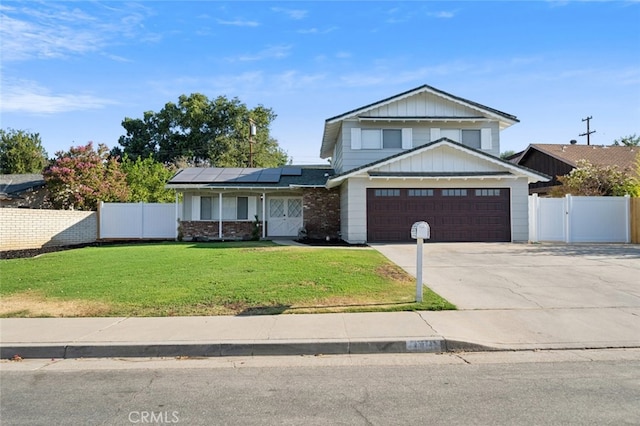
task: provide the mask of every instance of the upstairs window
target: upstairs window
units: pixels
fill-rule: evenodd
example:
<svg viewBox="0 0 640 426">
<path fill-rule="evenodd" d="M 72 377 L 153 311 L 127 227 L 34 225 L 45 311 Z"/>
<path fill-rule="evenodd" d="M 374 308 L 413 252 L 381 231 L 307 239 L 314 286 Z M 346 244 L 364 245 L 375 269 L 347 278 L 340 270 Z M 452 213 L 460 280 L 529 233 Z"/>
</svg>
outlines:
<svg viewBox="0 0 640 426">
<path fill-rule="evenodd" d="M 353 128 L 351 131 L 351 148 L 355 150 L 368 150 L 391 149 L 409 149 L 413 147 L 412 128 L 396 129 L 367 129 Z"/>
<path fill-rule="evenodd" d="M 462 144 L 471 148 L 477 149 L 481 149 L 481 134 L 480 130 L 464 130 L 464 128 L 461 132 L 462 140 L 461 139 Z"/>
</svg>

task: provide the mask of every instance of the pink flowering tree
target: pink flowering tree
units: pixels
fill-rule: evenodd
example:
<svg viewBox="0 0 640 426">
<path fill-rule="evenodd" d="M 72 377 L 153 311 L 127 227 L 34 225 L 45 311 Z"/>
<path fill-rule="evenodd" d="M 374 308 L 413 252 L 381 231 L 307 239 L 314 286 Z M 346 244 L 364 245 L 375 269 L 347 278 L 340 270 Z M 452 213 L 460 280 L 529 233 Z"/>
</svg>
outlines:
<svg viewBox="0 0 640 426">
<path fill-rule="evenodd" d="M 49 193 L 49 197 L 54 207 L 62 209 L 89 210 L 96 210 L 99 202 L 122 202 L 127 201 L 129 194 L 125 173 L 121 169 L 117 158 L 110 157 L 108 148 L 104 144 L 99 144 L 97 150 L 93 148 L 93 142 L 83 146 L 72 147 L 68 152 L 58 151 L 53 164 L 49 167 L 43 173 Z"/>
</svg>

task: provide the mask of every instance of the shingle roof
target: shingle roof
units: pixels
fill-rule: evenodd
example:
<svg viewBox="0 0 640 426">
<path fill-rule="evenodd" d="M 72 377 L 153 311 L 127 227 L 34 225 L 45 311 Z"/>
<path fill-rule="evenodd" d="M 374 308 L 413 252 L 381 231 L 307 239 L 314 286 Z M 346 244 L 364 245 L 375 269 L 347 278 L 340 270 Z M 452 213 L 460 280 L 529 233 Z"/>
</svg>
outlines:
<svg viewBox="0 0 640 426">
<path fill-rule="evenodd" d="M 530 149 L 535 149 L 575 167 L 580 160 L 585 160 L 594 165 L 603 166 L 617 166 L 622 170 L 629 169 L 634 171 L 636 167 L 635 162 L 637 157 L 640 152 L 640 147 L 616 146 L 610 146 L 559 144 L 532 144 L 523 155 L 522 160 Z"/>
</svg>

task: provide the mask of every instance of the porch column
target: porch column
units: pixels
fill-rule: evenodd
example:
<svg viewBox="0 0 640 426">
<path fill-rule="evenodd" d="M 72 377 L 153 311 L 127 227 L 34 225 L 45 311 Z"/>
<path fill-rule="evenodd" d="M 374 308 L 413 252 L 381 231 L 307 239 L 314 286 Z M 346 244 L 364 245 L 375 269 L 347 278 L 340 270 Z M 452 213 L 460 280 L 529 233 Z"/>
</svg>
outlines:
<svg viewBox="0 0 640 426">
<path fill-rule="evenodd" d="M 222 224 L 223 200 L 223 195 L 221 191 L 219 194 L 219 230 L 218 228 L 219 234 L 219 239 L 223 239 L 222 233 L 223 229 Z"/>
<path fill-rule="evenodd" d="M 176 190 L 175 199 L 175 210 L 176 228 L 175 239 L 177 242 L 179 235 L 179 230 L 181 215 L 179 211 L 179 195 L 177 191 Z"/>
<path fill-rule="evenodd" d="M 266 239 L 266 195 L 263 191 L 262 196 L 262 239 Z"/>
</svg>

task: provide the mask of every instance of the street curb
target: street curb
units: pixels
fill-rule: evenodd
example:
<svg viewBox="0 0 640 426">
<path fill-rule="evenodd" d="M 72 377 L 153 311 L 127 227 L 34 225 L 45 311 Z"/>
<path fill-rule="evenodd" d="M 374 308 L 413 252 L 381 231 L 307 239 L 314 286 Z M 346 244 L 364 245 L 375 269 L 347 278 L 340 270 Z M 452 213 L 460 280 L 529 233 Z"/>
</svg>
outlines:
<svg viewBox="0 0 640 426">
<path fill-rule="evenodd" d="M 86 358 L 143 357 L 206 357 L 292 355 L 338 355 L 361 354 L 426 353 L 485 351 L 498 350 L 493 348 L 468 342 L 440 339 L 413 340 L 391 340 L 359 341 L 342 340 L 330 341 L 287 341 L 242 343 L 216 342 L 207 343 L 125 344 L 83 344 L 79 343 L 61 344 L 24 344 L 4 345 L 0 347 L 0 358 L 9 359 L 17 355 L 22 358 L 46 358 L 63 359 Z"/>
</svg>

